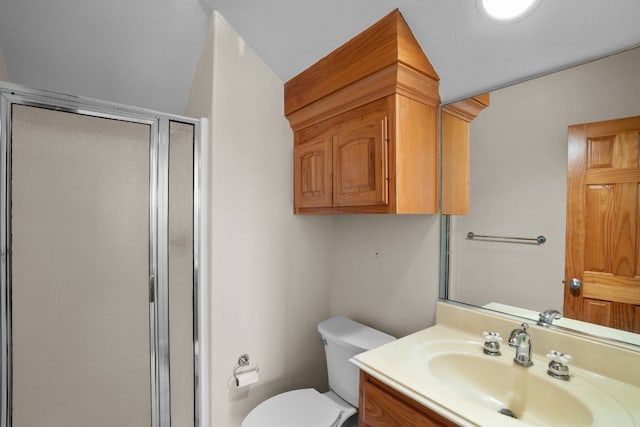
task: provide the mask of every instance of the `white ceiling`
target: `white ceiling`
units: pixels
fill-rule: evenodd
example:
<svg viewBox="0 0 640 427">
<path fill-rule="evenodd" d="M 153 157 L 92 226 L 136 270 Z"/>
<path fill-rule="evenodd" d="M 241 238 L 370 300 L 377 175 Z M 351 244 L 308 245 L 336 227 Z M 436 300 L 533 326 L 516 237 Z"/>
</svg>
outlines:
<svg viewBox="0 0 640 427">
<path fill-rule="evenodd" d="M 542 0 L 538 8 L 524 20 L 508 24 L 491 22 L 478 11 L 475 0 L 253 0 L 42 0 L 0 0 L 0 45 L 11 81 L 35 87 L 75 94 L 175 113 L 182 113 L 207 27 L 212 5 L 243 37 L 281 79 L 286 81 L 394 9 L 399 8 L 441 78 L 441 95 L 444 102 L 454 100 L 631 47 L 640 45 L 640 0 Z"/>
<path fill-rule="evenodd" d="M 199 0 L 0 0 L 0 44 L 10 82 L 51 90 L 179 114 L 183 113 L 186 100 L 208 25 L 211 8 Z"/>
</svg>

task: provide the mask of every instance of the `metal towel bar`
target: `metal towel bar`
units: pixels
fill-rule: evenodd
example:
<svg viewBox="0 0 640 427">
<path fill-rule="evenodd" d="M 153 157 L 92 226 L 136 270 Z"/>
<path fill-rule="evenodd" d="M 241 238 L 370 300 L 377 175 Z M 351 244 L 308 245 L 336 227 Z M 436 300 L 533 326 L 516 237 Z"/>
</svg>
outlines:
<svg viewBox="0 0 640 427">
<path fill-rule="evenodd" d="M 472 232 L 467 232 L 467 239 L 472 240 L 476 239 L 483 241 L 491 241 L 509 243 L 534 244 L 540 245 L 546 242 L 546 237 L 541 235 L 540 235 L 535 238 L 513 237 L 505 236 L 479 235 Z"/>
</svg>

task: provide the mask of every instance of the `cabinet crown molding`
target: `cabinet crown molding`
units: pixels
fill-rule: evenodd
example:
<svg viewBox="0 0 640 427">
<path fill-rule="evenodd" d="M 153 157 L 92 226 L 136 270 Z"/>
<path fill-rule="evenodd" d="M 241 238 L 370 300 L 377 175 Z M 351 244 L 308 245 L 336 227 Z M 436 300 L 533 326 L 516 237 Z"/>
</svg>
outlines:
<svg viewBox="0 0 640 427">
<path fill-rule="evenodd" d="M 442 108 L 443 112 L 448 113 L 460 119 L 470 123 L 477 117 L 482 110 L 490 105 L 490 93 L 485 93 L 476 96 L 461 100 L 457 102 L 445 105 Z"/>
<path fill-rule="evenodd" d="M 431 97 L 439 103 L 439 90 L 438 85 L 439 77 L 399 11 L 396 9 L 382 19 L 284 84 L 284 94 L 285 102 L 284 111 L 287 116 L 359 81 L 373 76 L 392 66 L 401 66 L 420 76 L 420 79 L 427 79 L 433 81 L 423 88 L 414 88 L 418 92 L 423 92 L 422 96 Z M 360 94 L 351 92 L 352 96 L 364 96 L 364 93 Z M 398 81 L 398 85 L 402 87 L 402 82 Z M 412 84 L 417 79 L 412 79 Z"/>
</svg>

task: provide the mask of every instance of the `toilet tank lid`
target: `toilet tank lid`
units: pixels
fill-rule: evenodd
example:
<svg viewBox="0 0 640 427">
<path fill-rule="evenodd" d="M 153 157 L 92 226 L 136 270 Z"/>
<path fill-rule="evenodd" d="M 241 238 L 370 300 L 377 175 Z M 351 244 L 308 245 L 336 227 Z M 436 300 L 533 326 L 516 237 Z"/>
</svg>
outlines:
<svg viewBox="0 0 640 427">
<path fill-rule="evenodd" d="M 390 335 L 355 321 L 342 316 L 338 316 L 323 321 L 318 326 L 318 330 L 323 337 L 334 342 L 343 344 L 357 351 L 364 351 L 372 349 L 397 339 Z"/>
</svg>

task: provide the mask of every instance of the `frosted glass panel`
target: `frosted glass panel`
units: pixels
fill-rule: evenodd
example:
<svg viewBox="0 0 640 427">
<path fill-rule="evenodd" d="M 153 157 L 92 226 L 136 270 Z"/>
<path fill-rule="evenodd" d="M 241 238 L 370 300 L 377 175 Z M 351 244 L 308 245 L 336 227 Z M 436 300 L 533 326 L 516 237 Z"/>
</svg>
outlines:
<svg viewBox="0 0 640 427">
<path fill-rule="evenodd" d="M 150 126 L 23 106 L 12 106 L 12 211 L 13 426 L 18 427 L 46 426 L 51 427 L 138 427 L 151 425 L 149 317 L 149 170 Z"/>
<path fill-rule="evenodd" d="M 185 427 L 194 425 L 194 364 L 193 341 L 193 215 L 194 125 L 171 121 L 170 126 L 169 153 L 169 295 L 170 330 L 171 418 L 173 426 Z"/>
</svg>

